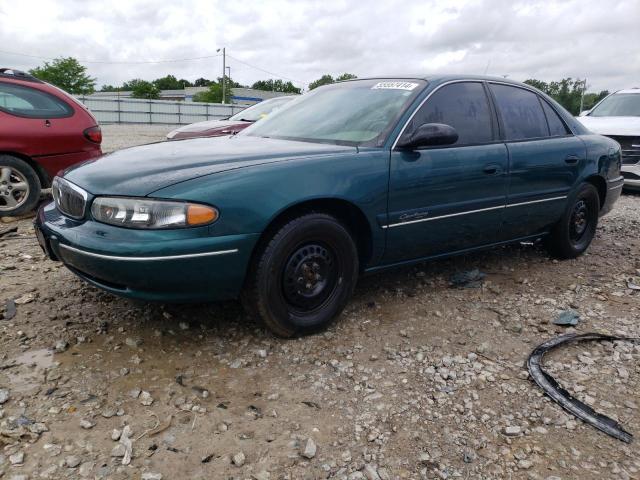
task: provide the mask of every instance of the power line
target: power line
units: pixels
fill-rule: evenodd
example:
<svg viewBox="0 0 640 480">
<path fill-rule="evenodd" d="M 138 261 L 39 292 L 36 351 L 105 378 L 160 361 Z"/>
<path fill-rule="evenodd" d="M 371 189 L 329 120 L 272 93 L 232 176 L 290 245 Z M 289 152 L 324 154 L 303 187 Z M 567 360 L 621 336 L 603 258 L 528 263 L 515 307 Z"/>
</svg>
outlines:
<svg viewBox="0 0 640 480">
<path fill-rule="evenodd" d="M 215 58 L 221 56 L 221 54 L 214 54 L 216 55 L 211 55 L 196 57 L 176 59 L 151 60 L 145 61 L 106 61 L 88 60 L 78 59 L 78 62 L 92 64 L 149 64 L 170 63 L 174 63 L 199 60 Z M 0 53 L 39 59 L 44 60 L 56 60 L 56 58 L 28 54 L 1 50 Z"/>
<path fill-rule="evenodd" d="M 214 58 L 222 56 L 221 52 L 216 54 L 196 57 L 173 59 L 152 60 L 138 61 L 114 61 L 92 60 L 78 59 L 78 62 L 90 64 L 110 64 L 115 65 L 120 64 L 125 65 L 148 64 L 175 63 L 208 59 Z M 227 56 L 240 63 L 249 67 L 279 78 L 305 85 L 308 82 L 291 78 L 265 69 L 242 60 L 234 56 L 227 54 Z M 27 54 L 25 53 L 0 50 L 0 53 L 44 60 L 56 60 L 56 58 L 51 57 Z"/>
<path fill-rule="evenodd" d="M 227 57 L 231 58 L 238 62 L 255 69 L 276 77 L 298 83 L 304 84 L 308 83 L 307 82 L 300 80 L 293 79 L 267 70 L 239 59 L 227 53 Z"/>
</svg>

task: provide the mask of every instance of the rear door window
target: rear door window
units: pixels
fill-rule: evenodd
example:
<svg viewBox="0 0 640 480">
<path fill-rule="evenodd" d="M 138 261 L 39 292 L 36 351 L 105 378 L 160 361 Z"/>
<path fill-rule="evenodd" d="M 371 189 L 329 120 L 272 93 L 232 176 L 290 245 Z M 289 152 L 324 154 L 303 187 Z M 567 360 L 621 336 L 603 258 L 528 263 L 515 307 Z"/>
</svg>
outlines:
<svg viewBox="0 0 640 480">
<path fill-rule="evenodd" d="M 541 99 L 540 101 L 543 107 L 545 113 L 549 128 L 551 136 L 564 136 L 570 133 L 564 123 L 554 109 L 545 101 Z"/>
<path fill-rule="evenodd" d="M 500 113 L 504 127 L 506 140 L 522 140 L 549 137 L 549 130 L 545 116 L 538 95 L 530 91 L 521 88 L 505 85 L 495 84 L 491 84 L 491 89 L 496 100 L 497 107 Z"/>
<path fill-rule="evenodd" d="M 452 146 L 458 146 L 488 143 L 494 140 L 493 135 L 491 111 L 486 93 L 482 84 L 478 82 L 462 82 L 444 86 L 433 93 L 412 119 L 406 130 L 405 135 L 409 135 L 422 124 L 429 123 L 439 123 L 448 125 L 456 129 L 459 137 L 458 141 Z"/>
<path fill-rule="evenodd" d="M 73 115 L 73 111 L 72 107 L 56 97 L 50 94 L 31 88 L 8 83 L 0 82 L 0 110 L 21 117 L 46 119 L 67 117 Z"/>
</svg>

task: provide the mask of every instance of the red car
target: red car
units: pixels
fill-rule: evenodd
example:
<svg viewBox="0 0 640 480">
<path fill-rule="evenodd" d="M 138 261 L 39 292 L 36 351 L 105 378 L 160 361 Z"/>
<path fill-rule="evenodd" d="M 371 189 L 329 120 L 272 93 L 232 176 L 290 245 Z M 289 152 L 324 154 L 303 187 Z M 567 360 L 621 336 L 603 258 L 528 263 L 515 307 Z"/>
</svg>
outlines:
<svg viewBox="0 0 640 480">
<path fill-rule="evenodd" d="M 167 136 L 167 140 L 176 140 L 200 137 L 212 137 L 234 135 L 245 128 L 276 110 L 297 97 L 298 96 L 281 96 L 262 101 L 245 109 L 234 115 L 224 120 L 212 120 L 199 122 L 181 127 L 170 132 Z"/>
<path fill-rule="evenodd" d="M 42 188 L 50 188 L 52 178 L 61 170 L 75 164 L 101 155 L 102 133 L 96 120 L 83 104 L 60 89 L 17 70 L 0 68 L 0 216 L 15 216 L 29 212 L 37 205 Z"/>
</svg>

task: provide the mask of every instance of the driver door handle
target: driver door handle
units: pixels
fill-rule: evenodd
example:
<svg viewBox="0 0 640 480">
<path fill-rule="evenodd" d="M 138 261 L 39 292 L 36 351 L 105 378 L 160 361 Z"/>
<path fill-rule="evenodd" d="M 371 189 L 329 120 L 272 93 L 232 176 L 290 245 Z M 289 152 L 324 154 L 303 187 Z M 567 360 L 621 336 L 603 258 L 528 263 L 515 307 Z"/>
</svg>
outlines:
<svg viewBox="0 0 640 480">
<path fill-rule="evenodd" d="M 578 163 L 580 159 L 577 155 L 571 154 L 565 158 L 565 163 L 569 164 L 570 165 L 574 165 Z"/>
<path fill-rule="evenodd" d="M 503 172 L 502 171 L 502 167 L 498 164 L 488 164 L 483 168 L 483 172 L 487 175 L 498 175 Z"/>
</svg>

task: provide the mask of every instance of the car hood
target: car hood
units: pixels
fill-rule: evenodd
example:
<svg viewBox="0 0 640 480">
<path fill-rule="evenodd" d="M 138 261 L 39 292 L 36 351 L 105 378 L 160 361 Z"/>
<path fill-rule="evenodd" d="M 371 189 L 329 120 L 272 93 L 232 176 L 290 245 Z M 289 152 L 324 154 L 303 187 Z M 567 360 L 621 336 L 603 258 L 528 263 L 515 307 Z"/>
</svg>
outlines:
<svg viewBox="0 0 640 480">
<path fill-rule="evenodd" d="M 226 127 L 237 125 L 243 125 L 251 122 L 247 122 L 236 120 L 210 120 L 208 121 L 198 122 L 180 127 L 172 131 L 169 135 L 175 132 L 200 132 L 209 130 L 214 129 L 223 129 Z"/>
<path fill-rule="evenodd" d="M 194 178 L 240 168 L 292 159 L 354 151 L 354 147 L 280 140 L 242 135 L 243 136 L 203 138 L 173 142 L 161 142 L 117 151 L 64 171 L 64 178 L 96 195 L 146 196 L 159 189 Z"/>
<path fill-rule="evenodd" d="M 640 136 L 640 117 L 631 116 L 603 117 L 582 116 L 584 117 L 576 117 L 584 126 L 593 132 L 604 135 L 619 136 Z"/>
</svg>

